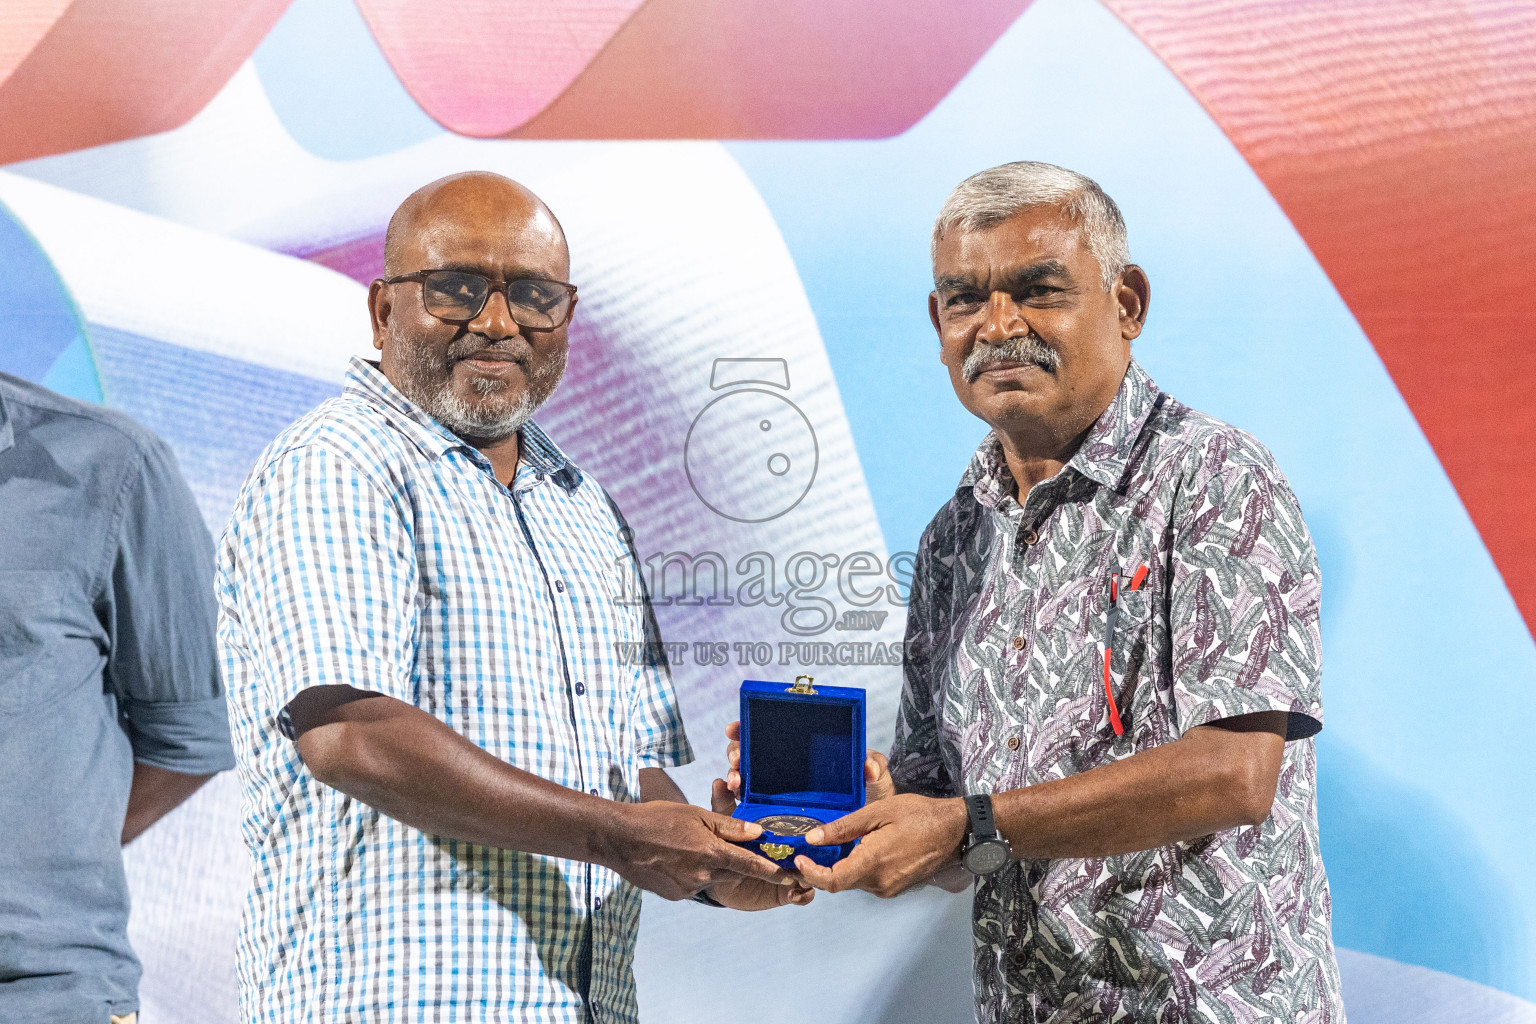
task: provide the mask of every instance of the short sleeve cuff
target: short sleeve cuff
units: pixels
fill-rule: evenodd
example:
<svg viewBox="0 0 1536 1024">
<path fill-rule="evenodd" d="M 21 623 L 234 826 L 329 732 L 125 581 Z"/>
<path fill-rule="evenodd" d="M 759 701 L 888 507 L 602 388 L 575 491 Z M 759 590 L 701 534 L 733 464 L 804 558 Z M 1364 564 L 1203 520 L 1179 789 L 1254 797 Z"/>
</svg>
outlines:
<svg viewBox="0 0 1536 1024">
<path fill-rule="evenodd" d="M 669 768 L 678 767 L 692 763 L 696 759 L 692 747 L 686 736 L 680 734 L 674 741 L 639 751 L 636 760 L 639 768 Z"/>
<path fill-rule="evenodd" d="M 1321 707 L 1315 704 L 1307 705 L 1291 697 L 1280 687 L 1262 688 L 1244 688 L 1233 685 L 1222 687 L 1219 681 L 1208 681 L 1202 685 L 1203 694 L 1199 702 L 1185 705 L 1182 726 L 1184 732 L 1196 727 L 1247 714 L 1280 711 L 1288 714 L 1286 742 L 1305 739 L 1317 734 L 1323 727 Z"/>
<path fill-rule="evenodd" d="M 135 760 L 156 767 L 188 774 L 213 774 L 233 768 L 235 763 L 231 744 L 225 698 L 220 697 L 200 701 L 166 702 L 123 701 L 123 712 L 129 724 L 130 740 Z"/>
</svg>

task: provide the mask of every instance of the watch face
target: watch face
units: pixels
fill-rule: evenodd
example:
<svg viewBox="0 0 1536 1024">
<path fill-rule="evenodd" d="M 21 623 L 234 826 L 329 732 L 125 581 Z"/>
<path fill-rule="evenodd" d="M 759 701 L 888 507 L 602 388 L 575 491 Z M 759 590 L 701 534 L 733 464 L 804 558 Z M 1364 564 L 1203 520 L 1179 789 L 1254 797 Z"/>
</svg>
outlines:
<svg viewBox="0 0 1536 1024">
<path fill-rule="evenodd" d="M 1001 868 L 1009 858 L 1009 851 L 1005 842 L 999 839 L 989 839 L 977 843 L 965 852 L 963 860 L 965 868 L 973 874 L 980 875 L 990 874 Z"/>
<path fill-rule="evenodd" d="M 788 814 L 774 814 L 757 819 L 757 823 L 767 831 L 783 836 L 795 836 L 804 835 L 823 823 L 809 816 Z"/>
</svg>

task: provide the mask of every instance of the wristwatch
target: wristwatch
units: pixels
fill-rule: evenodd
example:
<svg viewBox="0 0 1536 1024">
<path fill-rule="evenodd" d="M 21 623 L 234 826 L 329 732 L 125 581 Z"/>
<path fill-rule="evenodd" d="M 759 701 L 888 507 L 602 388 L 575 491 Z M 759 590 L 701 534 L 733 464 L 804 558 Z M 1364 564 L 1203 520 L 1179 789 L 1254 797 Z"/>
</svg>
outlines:
<svg viewBox="0 0 1536 1024">
<path fill-rule="evenodd" d="M 1007 863 L 1011 855 L 1009 846 L 996 829 L 993 814 L 991 796 L 987 794 L 978 794 L 965 797 L 969 821 L 966 844 L 962 854 L 962 864 L 971 873 L 978 876 L 990 875 Z"/>
</svg>

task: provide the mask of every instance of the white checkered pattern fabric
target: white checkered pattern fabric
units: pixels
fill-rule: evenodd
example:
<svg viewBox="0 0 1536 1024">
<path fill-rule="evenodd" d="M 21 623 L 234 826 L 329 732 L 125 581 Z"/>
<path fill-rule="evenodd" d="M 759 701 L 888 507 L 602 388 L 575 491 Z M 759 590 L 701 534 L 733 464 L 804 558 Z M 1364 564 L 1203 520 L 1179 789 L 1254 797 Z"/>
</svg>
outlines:
<svg viewBox="0 0 1536 1024">
<path fill-rule="evenodd" d="M 692 759 L 666 668 L 624 663 L 618 646 L 655 640 L 648 608 L 621 595 L 640 593 L 628 531 L 606 494 L 531 423 L 523 429 L 523 457 L 510 489 L 497 482 L 489 462 L 404 398 L 372 364 L 354 359 L 344 391 L 286 430 L 265 452 L 248 478 L 221 546 L 219 639 L 243 791 L 243 829 L 254 867 L 237 953 L 242 1015 L 249 1021 L 616 1022 L 637 1020 L 632 964 L 640 893 L 605 868 L 425 835 L 320 783 L 306 769 L 279 722 L 285 704 L 309 685 L 344 684 L 389 695 L 422 708 L 497 757 L 561 785 L 622 801 L 639 800 L 637 771 Z"/>
</svg>

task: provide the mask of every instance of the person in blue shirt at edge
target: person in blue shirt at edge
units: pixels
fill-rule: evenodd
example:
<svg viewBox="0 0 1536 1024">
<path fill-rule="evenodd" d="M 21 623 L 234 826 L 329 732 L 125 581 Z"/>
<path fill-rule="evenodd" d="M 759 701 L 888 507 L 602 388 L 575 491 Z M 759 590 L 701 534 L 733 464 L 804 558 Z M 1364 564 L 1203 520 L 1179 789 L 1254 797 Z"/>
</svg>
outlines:
<svg viewBox="0 0 1536 1024">
<path fill-rule="evenodd" d="M 234 766 L 225 702 L 216 667 L 212 540 L 170 451 L 158 438 L 122 414 L 63 396 L 0 372 L 0 655 L 0 953 L 0 1021 L 89 1024 L 135 1020 L 141 967 L 128 941 L 129 897 L 121 849 L 218 773 Z"/>
<path fill-rule="evenodd" d="M 1159 389 L 1130 351 L 1146 320 L 1151 288 L 1145 271 L 1131 262 L 1122 214 L 1095 181 L 1055 165 L 1022 160 L 977 173 L 957 186 L 942 206 L 930 237 L 934 284 L 927 303 L 941 362 L 963 407 L 991 427 L 953 494 L 921 537 L 909 606 L 903 691 L 892 753 L 864 808 L 807 834 L 812 844 L 862 843 L 831 869 L 797 857 L 801 877 L 821 890 L 861 889 L 889 897 L 927 881 L 958 891 L 973 884 L 974 980 L 978 1021 L 1182 1024 L 1201 1021 L 1344 1023 L 1329 892 L 1318 841 L 1314 736 L 1322 727 L 1319 565 L 1296 498 L 1267 448 L 1245 432 L 1187 407 Z M 738 730 L 728 729 L 729 787 L 740 790 Z"/>
<path fill-rule="evenodd" d="M 619 645 L 657 641 L 651 608 L 618 599 L 640 591 L 629 531 L 612 500 L 530 418 L 562 379 L 576 297 L 565 235 L 550 209 L 519 183 L 478 171 L 439 179 L 408 197 L 385 233 L 385 278 L 372 283 L 368 296 L 379 363 L 353 359 L 343 392 L 284 431 L 258 460 L 238 500 L 219 555 L 219 647 L 230 695 L 254 874 L 236 954 L 241 1004 L 247 1020 L 445 1020 L 638 1021 L 632 965 L 642 890 L 750 910 L 809 902 L 813 892 L 766 859 L 733 844 L 762 834 L 759 826 L 690 805 L 664 769 L 692 760 L 666 663 L 632 664 L 618 658 Z"/>
</svg>

